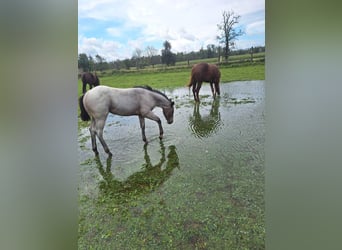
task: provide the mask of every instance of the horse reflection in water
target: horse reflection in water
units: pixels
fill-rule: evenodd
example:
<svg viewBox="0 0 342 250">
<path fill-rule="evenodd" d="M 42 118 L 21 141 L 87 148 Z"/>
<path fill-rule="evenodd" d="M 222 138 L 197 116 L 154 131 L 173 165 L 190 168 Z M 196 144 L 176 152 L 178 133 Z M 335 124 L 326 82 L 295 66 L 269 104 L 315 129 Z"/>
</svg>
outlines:
<svg viewBox="0 0 342 250">
<path fill-rule="evenodd" d="M 201 115 L 199 106 L 201 104 L 197 103 L 194 104 L 194 108 L 193 115 L 189 117 L 189 126 L 192 132 L 195 136 L 200 138 L 207 137 L 211 136 L 212 134 L 217 132 L 222 123 L 220 114 L 219 110 L 219 106 L 220 104 L 219 99 L 214 99 L 216 100 L 213 100 L 209 114 L 203 115 Z"/>
<path fill-rule="evenodd" d="M 106 169 L 105 170 L 98 156 L 96 159 L 99 171 L 103 178 L 100 184 L 100 189 L 103 193 L 105 195 L 123 202 L 127 201 L 129 198 L 153 191 L 165 182 L 171 175 L 174 168 L 179 168 L 179 159 L 174 145 L 169 146 L 167 156 L 165 157 L 165 145 L 160 140 L 161 156 L 159 161 L 157 164 L 153 165 L 147 151 L 147 144 L 144 145 L 144 156 L 145 162 L 142 166 L 142 170 L 131 175 L 124 181 L 120 181 L 116 180 L 111 171 L 112 157 L 108 157 Z M 164 168 L 163 166 L 166 161 L 166 165 Z"/>
</svg>

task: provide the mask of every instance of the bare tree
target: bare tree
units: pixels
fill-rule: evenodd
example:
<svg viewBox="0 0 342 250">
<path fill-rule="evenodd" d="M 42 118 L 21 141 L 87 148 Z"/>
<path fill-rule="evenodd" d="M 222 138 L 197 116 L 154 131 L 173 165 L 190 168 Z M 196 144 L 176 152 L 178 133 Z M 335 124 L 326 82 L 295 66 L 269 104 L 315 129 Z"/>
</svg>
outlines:
<svg viewBox="0 0 342 250">
<path fill-rule="evenodd" d="M 146 52 L 146 54 L 149 59 L 150 63 L 152 66 L 153 68 L 154 66 L 154 65 L 152 61 L 153 56 L 157 55 L 158 51 L 157 49 L 156 49 L 152 46 L 147 46 L 145 50 Z"/>
<path fill-rule="evenodd" d="M 132 59 L 134 59 L 136 63 L 136 67 L 138 70 L 141 66 L 141 59 L 143 51 L 141 49 L 137 48 L 136 48 L 133 53 Z"/>
<path fill-rule="evenodd" d="M 225 61 L 228 62 L 228 58 L 230 53 L 230 48 L 233 48 L 235 45 L 235 40 L 236 40 L 238 36 L 240 36 L 244 34 L 242 30 L 236 30 L 234 25 L 238 24 L 240 17 L 239 15 L 234 15 L 236 14 L 232 11 L 224 11 L 222 15 L 223 17 L 222 23 L 217 25 L 218 29 L 221 31 L 221 35 L 217 36 L 219 43 L 224 44 L 224 53 Z"/>
</svg>

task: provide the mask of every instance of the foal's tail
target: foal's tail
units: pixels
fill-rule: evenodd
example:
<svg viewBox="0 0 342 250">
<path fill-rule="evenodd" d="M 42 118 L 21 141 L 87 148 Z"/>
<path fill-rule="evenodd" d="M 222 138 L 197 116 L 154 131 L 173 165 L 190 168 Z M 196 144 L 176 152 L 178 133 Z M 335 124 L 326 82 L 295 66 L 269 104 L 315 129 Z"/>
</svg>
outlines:
<svg viewBox="0 0 342 250">
<path fill-rule="evenodd" d="M 79 98 L 79 107 L 80 105 L 81 114 L 80 115 L 82 120 L 84 121 L 88 121 L 90 120 L 90 116 L 89 115 L 85 109 L 83 102 L 84 94 Z"/>
</svg>

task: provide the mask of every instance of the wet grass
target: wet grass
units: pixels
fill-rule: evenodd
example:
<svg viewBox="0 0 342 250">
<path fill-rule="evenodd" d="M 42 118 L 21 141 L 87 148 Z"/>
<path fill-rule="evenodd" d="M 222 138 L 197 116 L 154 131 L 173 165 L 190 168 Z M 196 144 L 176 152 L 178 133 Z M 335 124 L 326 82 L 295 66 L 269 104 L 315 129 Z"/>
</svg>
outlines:
<svg viewBox="0 0 342 250">
<path fill-rule="evenodd" d="M 195 178 L 191 176 L 178 177 L 183 179 L 182 183 L 174 186 L 170 185 L 166 188 L 155 189 L 160 179 L 146 174 L 138 174 L 123 184 L 114 180 L 100 181 L 100 195 L 95 199 L 84 196 L 80 196 L 80 206 L 79 249 L 201 249 L 264 249 L 263 196 L 263 179 L 245 167 L 244 161 L 248 161 L 250 156 L 246 155 L 232 160 L 226 164 L 231 167 L 229 179 L 223 178 L 218 179 L 214 178 L 215 174 L 223 174 L 213 172 L 209 175 Z M 100 171 L 105 171 L 106 166 L 100 166 Z M 188 178 L 195 179 L 197 182 L 189 182 Z M 214 181 L 214 185 L 209 183 Z"/>
<path fill-rule="evenodd" d="M 165 141 L 153 140 L 147 147 L 142 145 L 132 149 L 121 141 L 116 142 L 117 135 L 111 143 L 116 156 L 106 159 L 104 154 L 100 154 L 100 158 L 94 158 L 89 145 L 88 131 L 80 129 L 79 144 L 81 149 L 79 197 L 79 249 L 265 249 L 264 200 L 264 133 L 262 96 L 240 95 L 254 87 L 245 83 L 246 88 L 234 93 L 233 89 L 226 89 L 230 84 L 224 84 L 221 98 L 214 103 L 209 95 L 203 91 L 201 97 L 202 101 L 197 112 L 192 99 L 186 99 L 181 95 L 172 97 L 178 100 L 177 119 L 173 125 L 167 128 Z M 200 119 L 205 122 L 207 112 L 209 118 L 221 120 L 215 123 L 206 123 L 205 133 L 194 130 L 195 136 L 189 126 L 199 124 L 195 119 Z M 127 128 L 121 127 L 115 121 L 111 121 L 111 133 L 120 127 L 120 133 L 125 133 Z M 127 159 L 129 163 L 120 162 L 117 158 L 128 150 L 132 150 Z M 132 167 L 134 171 L 120 177 L 121 173 Z M 134 164 L 133 158 L 139 159 Z M 134 140 L 132 144 L 140 144 Z M 137 121 L 133 126 L 139 126 Z"/>
</svg>

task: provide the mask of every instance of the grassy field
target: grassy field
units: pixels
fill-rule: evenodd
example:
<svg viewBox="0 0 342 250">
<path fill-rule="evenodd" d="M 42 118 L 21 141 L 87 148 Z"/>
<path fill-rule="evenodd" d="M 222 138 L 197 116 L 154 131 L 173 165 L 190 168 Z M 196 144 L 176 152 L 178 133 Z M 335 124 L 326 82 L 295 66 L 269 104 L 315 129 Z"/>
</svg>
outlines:
<svg viewBox="0 0 342 250">
<path fill-rule="evenodd" d="M 190 76 L 191 66 L 184 65 L 183 67 L 179 66 L 164 68 L 155 67 L 154 69 L 135 70 L 125 71 L 114 71 L 111 73 L 106 72 L 103 76 L 99 75 L 101 85 L 124 88 L 140 85 L 148 85 L 156 89 L 163 88 L 168 88 L 183 87 L 189 82 Z M 265 80 L 265 64 L 258 62 L 260 63 L 246 64 L 235 64 L 227 66 L 222 65 L 220 66 L 221 76 L 221 82 L 225 82 L 249 80 Z M 79 78 L 78 84 L 79 96 L 82 92 L 82 84 Z"/>
<path fill-rule="evenodd" d="M 165 125 L 166 137 L 160 142 L 157 137 L 157 125 L 155 124 L 148 130 L 155 134 L 156 140 L 151 140 L 148 146 L 144 146 L 141 140 L 138 118 L 133 118 L 132 123 L 120 117 L 115 121 L 112 117 L 107 124 L 106 138 L 114 154 L 111 159 L 100 153 L 100 158 L 95 158 L 91 150 L 89 130 L 85 129 L 79 132 L 80 159 L 79 176 L 79 224 L 78 249 L 265 249 L 264 197 L 264 106 L 263 83 L 248 82 L 221 84 L 223 94 L 213 103 L 211 96 L 203 97 L 200 107 L 197 112 L 193 100 L 179 94 L 175 116 L 175 122 L 169 126 Z M 233 104 L 228 101 L 235 96 L 249 96 L 254 102 L 243 104 Z"/>
<path fill-rule="evenodd" d="M 91 139 L 87 129 L 84 133 L 79 130 L 79 140 L 81 151 L 80 173 L 79 210 L 79 228 L 78 245 L 79 249 L 120 249 L 265 249 L 264 209 L 263 136 L 263 115 L 255 115 L 255 108 L 252 108 L 253 113 L 247 113 L 249 105 L 234 105 L 234 110 L 223 104 L 227 96 L 223 95 L 220 118 L 227 127 L 221 127 L 216 134 L 202 140 L 190 135 L 187 126 L 189 117 L 194 111 L 192 102 L 183 101 L 178 108 L 177 122 L 167 129 L 169 133 L 174 129 L 175 140 L 169 137 L 165 147 L 153 142 L 149 143 L 149 150 L 143 151 L 137 141 L 125 142 L 125 148 L 120 149 L 113 138 L 113 145 L 117 145 L 115 153 L 123 159 L 125 152 L 134 152 L 125 163 L 115 158 L 106 161 L 94 158 L 90 148 L 84 152 L 85 143 Z M 187 64 L 165 67 L 146 68 L 141 70 L 118 71 L 114 70 L 100 75 L 100 84 L 115 87 L 132 87 L 138 85 L 148 85 L 157 89 L 184 87 L 189 81 L 192 62 L 189 67 Z M 265 80 L 265 66 L 263 61 L 252 63 L 240 61 L 229 65 L 220 65 L 221 83 L 236 81 Z M 135 158 L 139 168 L 141 160 L 142 169 L 121 182 L 113 174 L 112 169 L 119 173 L 127 168 L 135 169 Z M 202 101 L 201 111 L 205 112 L 212 105 Z M 160 175 L 153 174 L 152 169 L 160 165 L 162 170 Z M 90 126 L 88 122 L 82 122 L 79 118 L 79 128 Z M 79 96 L 82 92 L 82 84 L 80 79 L 78 85 Z M 120 134 L 128 128 L 120 125 Z M 193 157 L 194 152 L 201 152 L 199 157 Z M 231 123 L 235 113 L 239 118 Z M 252 87 L 246 83 L 248 91 Z M 119 126 L 113 123 L 106 126 Z M 160 186 L 152 186 L 156 182 Z M 228 119 L 229 123 L 223 120 Z M 159 157 L 163 158 L 158 162 Z M 235 84 L 225 84 L 231 86 Z"/>
</svg>

